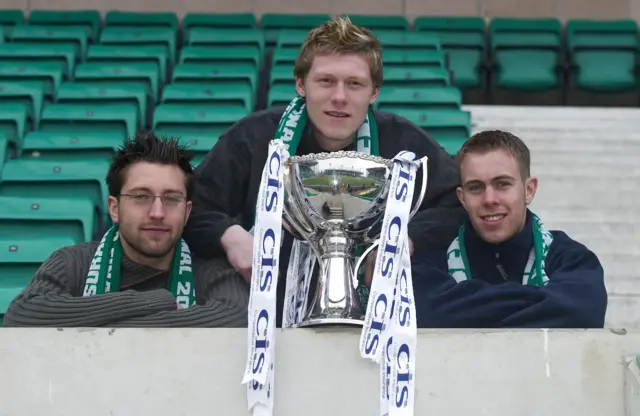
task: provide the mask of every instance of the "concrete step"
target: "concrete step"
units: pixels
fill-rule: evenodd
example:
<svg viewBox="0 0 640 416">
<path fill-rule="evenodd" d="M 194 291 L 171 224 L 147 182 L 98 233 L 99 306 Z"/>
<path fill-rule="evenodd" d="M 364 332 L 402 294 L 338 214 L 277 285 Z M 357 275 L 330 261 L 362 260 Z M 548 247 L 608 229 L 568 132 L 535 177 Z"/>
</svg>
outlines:
<svg viewBox="0 0 640 416">
<path fill-rule="evenodd" d="M 565 163 L 553 163 L 547 164 L 545 160 L 543 167 L 539 165 L 545 171 L 539 175 L 542 177 L 548 177 L 561 176 L 565 178 L 572 178 L 577 177 L 585 179 L 598 178 L 605 178 L 611 181 L 619 179 L 632 180 L 636 180 L 640 179 L 640 163 L 628 166 L 624 165 L 617 166 L 612 164 L 605 164 L 601 165 L 594 160 L 592 164 L 575 164 L 568 161 Z M 613 184 L 610 181 L 610 186 Z"/>
<path fill-rule="evenodd" d="M 463 109 L 469 111 L 474 115 L 490 117 L 494 119 L 506 118 L 546 120 L 550 118 L 555 119 L 561 118 L 567 120 L 581 120 L 585 119 L 600 120 L 606 123 L 613 122 L 623 122 L 627 121 L 631 122 L 640 120 L 640 110 L 636 108 L 588 107 L 549 107 L 513 106 L 472 105 L 464 105 Z"/>
<path fill-rule="evenodd" d="M 530 146 L 532 165 L 537 165 L 541 167 L 572 166 L 587 167 L 598 166 L 604 166 L 627 167 L 640 170 L 640 152 L 640 146 L 632 151 L 638 151 L 637 155 L 634 153 L 630 153 L 631 149 L 622 149 L 627 151 L 613 156 L 610 152 L 595 151 L 583 151 L 579 153 L 573 152 L 561 152 L 550 150 L 541 151 L 535 146 Z"/>
<path fill-rule="evenodd" d="M 605 327 L 624 328 L 638 328 L 640 321 L 640 297 L 632 295 L 628 296 L 613 295 L 608 297 L 608 303 L 607 312 L 605 320 Z"/>
<path fill-rule="evenodd" d="M 472 134 L 487 130 L 501 130 L 510 132 L 526 141 L 534 138 L 556 140 L 563 140 L 578 139 L 582 141 L 612 141 L 637 142 L 640 138 L 640 132 L 633 126 L 604 127 L 599 124 L 593 124 L 569 125 L 559 122 L 556 124 L 551 123 L 545 124 L 540 121 L 531 121 L 527 123 L 518 121 L 508 122 L 494 120 L 485 122 L 472 124 Z"/>
<path fill-rule="evenodd" d="M 576 189 L 599 190 L 616 189 L 620 192 L 628 192 L 635 193 L 639 185 L 637 179 L 624 177 L 616 178 L 615 181 L 607 177 L 585 177 L 581 175 L 557 175 L 541 172 L 539 166 L 533 166 L 531 171 L 536 173 L 539 178 L 539 186 L 552 186 L 563 189 L 570 194 L 571 190 Z M 598 194 L 594 194 L 595 199 Z"/>
</svg>

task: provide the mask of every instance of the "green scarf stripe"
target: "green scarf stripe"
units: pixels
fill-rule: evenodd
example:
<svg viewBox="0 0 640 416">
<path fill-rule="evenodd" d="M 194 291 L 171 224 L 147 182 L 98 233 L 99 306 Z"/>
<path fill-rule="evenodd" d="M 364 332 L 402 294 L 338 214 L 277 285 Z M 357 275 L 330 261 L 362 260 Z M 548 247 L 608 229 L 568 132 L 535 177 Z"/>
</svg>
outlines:
<svg viewBox="0 0 640 416">
<path fill-rule="evenodd" d="M 92 260 L 82 296 L 100 295 L 120 291 L 121 273 L 121 263 L 123 255 L 123 250 L 117 225 L 113 225 L 104 235 Z M 183 308 L 187 308 L 196 304 L 196 299 L 191 256 L 188 246 L 184 240 L 180 240 L 175 250 L 171 266 L 169 289 L 176 299 L 177 304 Z"/>
</svg>

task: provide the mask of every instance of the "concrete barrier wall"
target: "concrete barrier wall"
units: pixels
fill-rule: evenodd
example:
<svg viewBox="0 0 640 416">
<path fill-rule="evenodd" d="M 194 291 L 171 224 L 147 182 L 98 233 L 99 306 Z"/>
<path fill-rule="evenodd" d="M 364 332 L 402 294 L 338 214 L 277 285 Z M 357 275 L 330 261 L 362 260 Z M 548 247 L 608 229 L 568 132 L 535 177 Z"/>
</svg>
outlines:
<svg viewBox="0 0 640 416">
<path fill-rule="evenodd" d="M 488 17 L 502 16 L 515 17 L 544 17 L 555 16 L 563 19 L 572 18 L 595 18 L 599 19 L 620 18 L 630 18 L 640 19 L 640 0 L 511 0 L 387 0 L 383 1 L 347 0 L 185 0 L 178 1 L 168 0 L 142 0 L 138 1 L 122 0 L 0 0 L 0 8 L 43 9 L 92 9 L 107 10 L 111 9 L 132 10 L 170 10 L 183 14 L 187 12 L 226 12 L 251 11 L 260 14 L 271 12 L 330 13 L 403 14 L 411 18 L 420 15 L 430 14 L 439 15 L 480 15 Z"/>
<path fill-rule="evenodd" d="M 246 330 L 202 329 L 150 330 L 110 329 L 5 329 L 0 329 L 0 416 L 110 416 L 247 415 L 245 389 L 240 383 L 245 361 L 246 347 Z M 640 378 L 634 357 L 640 353 L 640 331 L 440 331 L 420 331 L 418 346 L 416 415 L 433 416 L 455 415 L 474 416 L 640 416 Z M 360 358 L 357 346 L 360 332 L 350 329 L 280 330 L 277 340 L 275 396 L 277 416 L 378 415 L 378 370 L 375 365 Z"/>
</svg>

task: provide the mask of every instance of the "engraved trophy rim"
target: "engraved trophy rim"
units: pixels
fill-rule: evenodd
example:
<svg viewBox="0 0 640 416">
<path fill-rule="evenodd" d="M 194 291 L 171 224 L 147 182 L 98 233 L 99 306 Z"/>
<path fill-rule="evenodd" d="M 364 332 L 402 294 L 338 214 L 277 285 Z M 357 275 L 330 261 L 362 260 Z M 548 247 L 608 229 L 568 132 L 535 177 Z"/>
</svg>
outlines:
<svg viewBox="0 0 640 416">
<path fill-rule="evenodd" d="M 385 165 L 389 169 L 393 168 L 393 160 L 357 151 L 337 151 L 335 152 L 330 152 L 312 153 L 304 155 L 296 155 L 288 157 L 285 162 L 285 166 L 290 166 L 294 163 L 341 158 L 357 158 Z"/>
</svg>

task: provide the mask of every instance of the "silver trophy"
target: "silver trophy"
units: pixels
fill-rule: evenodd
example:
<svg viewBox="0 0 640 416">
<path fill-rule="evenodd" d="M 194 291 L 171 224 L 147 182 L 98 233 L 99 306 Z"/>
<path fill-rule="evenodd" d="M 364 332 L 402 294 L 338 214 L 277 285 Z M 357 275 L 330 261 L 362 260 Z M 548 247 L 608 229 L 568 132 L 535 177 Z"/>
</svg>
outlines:
<svg viewBox="0 0 640 416">
<path fill-rule="evenodd" d="M 309 326 L 337 324 L 363 326 L 367 305 L 362 305 L 356 293 L 358 276 L 357 272 L 368 253 L 375 248 L 377 235 L 371 236 L 371 231 L 382 225 L 391 179 L 393 164 L 392 160 L 353 151 L 340 151 L 289 157 L 284 165 L 284 219 L 290 226 L 293 236 L 309 245 L 318 262 L 318 279 L 314 297 L 309 303 L 298 326 Z M 421 206 L 426 190 L 426 157 L 422 160 L 423 178 L 417 203 L 410 213 L 411 218 Z M 357 256 L 358 248 L 363 249 L 370 245 L 361 255 Z"/>
</svg>

